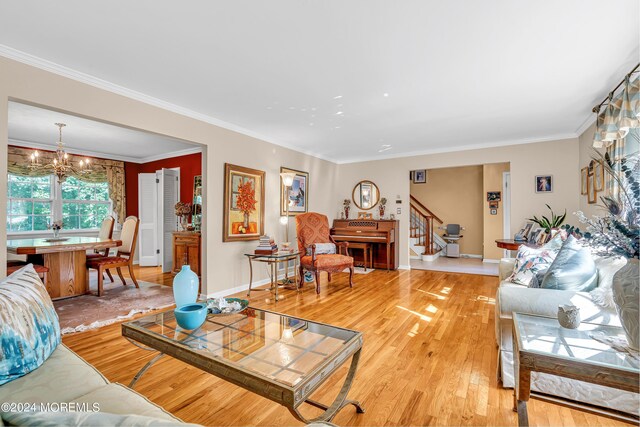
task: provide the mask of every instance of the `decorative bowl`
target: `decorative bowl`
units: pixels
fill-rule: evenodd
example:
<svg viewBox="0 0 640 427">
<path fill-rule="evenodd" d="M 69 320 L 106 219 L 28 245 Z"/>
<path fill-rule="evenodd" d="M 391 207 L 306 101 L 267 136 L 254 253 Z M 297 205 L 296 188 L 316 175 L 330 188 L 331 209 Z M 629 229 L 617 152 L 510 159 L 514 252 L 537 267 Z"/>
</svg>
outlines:
<svg viewBox="0 0 640 427">
<path fill-rule="evenodd" d="M 219 303 L 219 299 L 207 299 L 208 312 L 214 315 L 219 316 L 223 316 L 240 313 L 246 309 L 249 305 L 249 301 L 244 299 L 234 298 L 224 298 L 227 304 L 231 304 L 236 302 L 240 305 L 240 309 L 230 309 L 220 308 Z"/>
<path fill-rule="evenodd" d="M 174 314 L 177 322 L 179 326 L 185 329 L 192 330 L 201 326 L 206 319 L 207 313 L 207 305 L 204 303 L 195 303 L 193 304 L 187 304 L 175 309 Z"/>
</svg>

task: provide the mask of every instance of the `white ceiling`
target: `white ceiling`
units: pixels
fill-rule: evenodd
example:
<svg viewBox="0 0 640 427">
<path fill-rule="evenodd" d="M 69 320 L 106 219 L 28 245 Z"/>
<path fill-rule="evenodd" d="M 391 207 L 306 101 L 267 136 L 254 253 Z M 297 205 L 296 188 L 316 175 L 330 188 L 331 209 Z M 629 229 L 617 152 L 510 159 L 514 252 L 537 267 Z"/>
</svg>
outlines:
<svg viewBox="0 0 640 427">
<path fill-rule="evenodd" d="M 200 151 L 200 147 L 186 142 L 168 137 L 87 119 L 63 113 L 15 102 L 9 102 L 9 110 L 8 119 L 10 144 L 35 148 L 48 149 L 55 149 L 59 138 L 58 128 L 54 123 L 64 123 L 68 126 L 63 128 L 63 141 L 68 152 L 73 153 L 141 163 Z"/>
<path fill-rule="evenodd" d="M 0 44 L 173 104 L 174 109 L 286 146 L 342 162 L 575 136 L 590 118 L 590 110 L 640 59 L 640 2 L 633 0 L 444 1 L 438 0 L 269 0 L 196 0 L 178 3 L 166 0 L 90 2 L 82 0 L 41 1 L 33 0 L 4 0 L 0 5 Z M 0 53 L 17 57 L 18 53 L 5 48 Z M 385 144 L 392 148 L 378 152 Z"/>
</svg>

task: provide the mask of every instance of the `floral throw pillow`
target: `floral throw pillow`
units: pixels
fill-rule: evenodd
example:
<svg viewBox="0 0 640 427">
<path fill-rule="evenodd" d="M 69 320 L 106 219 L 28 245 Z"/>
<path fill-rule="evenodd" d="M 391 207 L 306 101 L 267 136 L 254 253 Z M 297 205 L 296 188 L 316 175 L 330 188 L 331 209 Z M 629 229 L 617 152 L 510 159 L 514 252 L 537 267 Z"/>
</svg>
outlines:
<svg viewBox="0 0 640 427">
<path fill-rule="evenodd" d="M 550 249 L 544 247 L 540 248 L 533 248 L 523 245 L 518 249 L 518 252 L 513 272 L 507 279 L 507 281 L 525 286 L 529 286 L 533 278 L 540 272 L 549 268 L 559 251 Z"/>
</svg>

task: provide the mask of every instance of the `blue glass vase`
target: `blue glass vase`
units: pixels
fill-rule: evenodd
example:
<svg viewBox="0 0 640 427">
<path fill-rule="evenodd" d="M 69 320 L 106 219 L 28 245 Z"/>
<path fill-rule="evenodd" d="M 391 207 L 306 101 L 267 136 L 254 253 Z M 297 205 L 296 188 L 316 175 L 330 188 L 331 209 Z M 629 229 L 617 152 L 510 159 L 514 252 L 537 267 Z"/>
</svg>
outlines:
<svg viewBox="0 0 640 427">
<path fill-rule="evenodd" d="M 183 265 L 181 270 L 175 277 L 173 281 L 173 293 L 177 309 L 188 304 L 192 304 L 196 302 L 198 296 L 199 280 L 197 274 L 191 270 L 189 265 Z"/>
</svg>

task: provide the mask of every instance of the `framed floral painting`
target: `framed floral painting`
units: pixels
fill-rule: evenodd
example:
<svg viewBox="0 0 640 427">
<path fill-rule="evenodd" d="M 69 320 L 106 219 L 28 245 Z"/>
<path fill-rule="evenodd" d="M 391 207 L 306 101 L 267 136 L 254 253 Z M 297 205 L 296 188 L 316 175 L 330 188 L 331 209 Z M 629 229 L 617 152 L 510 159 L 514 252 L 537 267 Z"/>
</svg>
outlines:
<svg viewBox="0 0 640 427">
<path fill-rule="evenodd" d="M 265 172 L 240 166 L 225 163 L 223 219 L 223 242 L 250 240 L 259 240 L 260 236 L 264 234 L 265 178 Z"/>
</svg>

